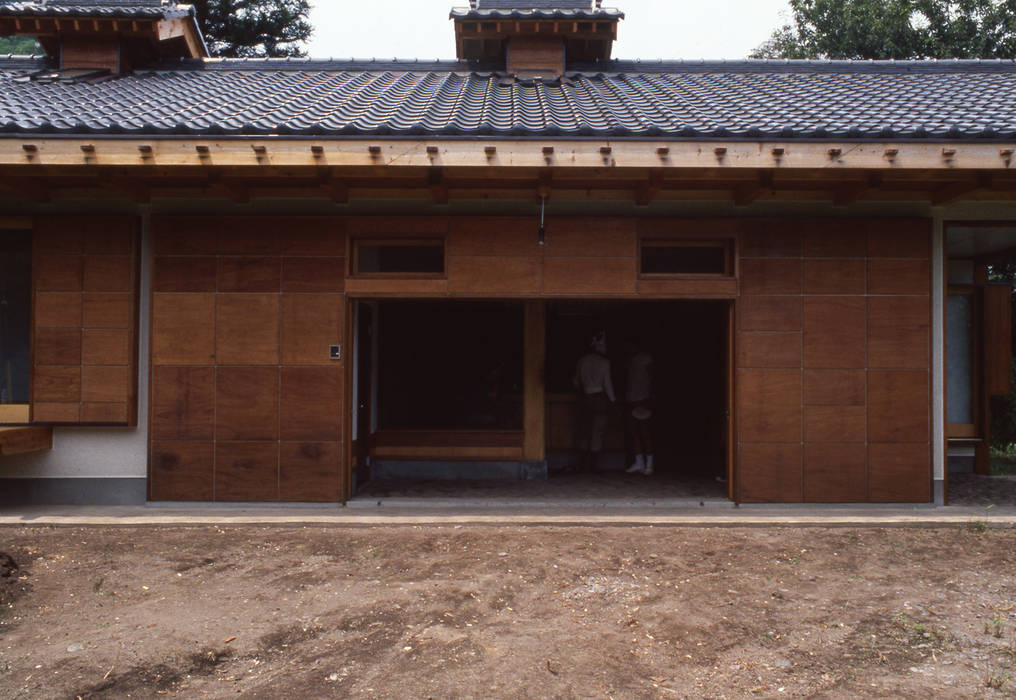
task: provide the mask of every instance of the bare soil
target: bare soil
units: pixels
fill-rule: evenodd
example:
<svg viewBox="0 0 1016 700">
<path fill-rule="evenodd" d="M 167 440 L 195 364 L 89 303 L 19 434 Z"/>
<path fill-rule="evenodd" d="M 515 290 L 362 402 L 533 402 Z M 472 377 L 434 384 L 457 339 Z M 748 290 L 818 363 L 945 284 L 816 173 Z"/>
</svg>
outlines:
<svg viewBox="0 0 1016 700">
<path fill-rule="evenodd" d="M 701 529 L 654 527 L 539 527 L 437 526 L 389 528 L 0 528 L 0 550 L 11 554 L 21 567 L 0 581 L 0 698 L 193 697 L 602 698 L 759 697 L 1016 697 L 1016 532 L 972 524 L 952 529 Z"/>
</svg>

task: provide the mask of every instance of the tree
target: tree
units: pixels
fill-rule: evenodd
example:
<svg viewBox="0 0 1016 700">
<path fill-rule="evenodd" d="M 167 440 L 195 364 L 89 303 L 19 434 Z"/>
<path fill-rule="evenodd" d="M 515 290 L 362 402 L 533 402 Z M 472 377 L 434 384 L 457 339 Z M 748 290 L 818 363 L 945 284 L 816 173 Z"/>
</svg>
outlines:
<svg viewBox="0 0 1016 700">
<path fill-rule="evenodd" d="M 194 0 L 199 25 L 205 38 L 212 56 L 229 57 L 297 57 L 307 55 L 299 45 L 311 36 L 313 29 L 308 20 L 310 9 L 309 0 Z"/>
<path fill-rule="evenodd" d="M 1016 58 L 1016 0 L 790 0 L 793 23 L 785 25 L 774 32 L 769 40 L 752 52 L 751 57 L 758 58 L 862 59 L 977 58 Z"/>
<path fill-rule="evenodd" d="M 0 55 L 14 54 L 17 55 L 40 55 L 44 53 L 42 49 L 32 37 L 0 37 Z"/>
</svg>

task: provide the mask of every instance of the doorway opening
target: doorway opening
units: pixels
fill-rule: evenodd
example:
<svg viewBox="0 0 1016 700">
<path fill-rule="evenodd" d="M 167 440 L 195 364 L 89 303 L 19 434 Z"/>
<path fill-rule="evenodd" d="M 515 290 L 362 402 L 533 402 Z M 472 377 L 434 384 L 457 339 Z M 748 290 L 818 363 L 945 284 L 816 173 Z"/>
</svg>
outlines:
<svg viewBox="0 0 1016 700">
<path fill-rule="evenodd" d="M 612 301 L 592 300 L 530 301 L 488 300 L 482 301 L 385 299 L 352 301 L 352 493 L 359 498 L 492 498 L 561 501 L 580 499 L 728 499 L 731 462 L 730 435 L 731 301 Z M 581 400 L 573 382 L 577 362 L 587 349 L 590 335 L 604 331 L 617 402 L 609 411 L 602 450 L 589 471 L 575 470 L 581 456 Z M 626 401 L 631 356 L 626 341 L 635 341 L 652 359 L 651 431 L 655 463 L 652 476 L 625 472 L 634 460 L 632 408 Z"/>
</svg>

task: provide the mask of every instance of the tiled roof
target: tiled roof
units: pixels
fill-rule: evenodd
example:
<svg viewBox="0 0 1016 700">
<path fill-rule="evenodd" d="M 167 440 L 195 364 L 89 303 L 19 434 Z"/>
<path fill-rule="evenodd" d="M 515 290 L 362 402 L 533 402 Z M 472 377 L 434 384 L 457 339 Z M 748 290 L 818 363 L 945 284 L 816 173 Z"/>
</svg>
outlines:
<svg viewBox="0 0 1016 700">
<path fill-rule="evenodd" d="M 62 81 L 31 78 L 26 58 L 0 60 L 0 134 L 239 135 L 517 137 L 526 136 L 719 139 L 940 139 L 1016 140 L 1016 64 L 1008 61 L 878 62 L 794 62 L 776 61 L 635 63 L 618 61 L 583 67 L 558 80 L 518 80 L 476 64 L 357 61 L 264 60 L 191 60 L 128 75 Z"/>
<path fill-rule="evenodd" d="M 179 5 L 172 0 L 96 0 L 26 0 L 14 2 L 0 2 L 0 16 L 75 17 L 141 19 L 169 19 L 191 15 L 194 9 L 189 5 Z"/>
<path fill-rule="evenodd" d="M 449 18 L 462 20 L 481 19 L 553 19 L 618 20 L 624 18 L 624 13 L 615 8 L 591 8 L 588 3 L 583 3 L 581 7 L 551 7 L 513 7 L 507 5 L 518 5 L 522 3 L 503 3 L 507 6 L 490 7 L 485 2 L 479 8 L 452 8 Z M 566 3 L 553 3 L 557 5 Z"/>
</svg>

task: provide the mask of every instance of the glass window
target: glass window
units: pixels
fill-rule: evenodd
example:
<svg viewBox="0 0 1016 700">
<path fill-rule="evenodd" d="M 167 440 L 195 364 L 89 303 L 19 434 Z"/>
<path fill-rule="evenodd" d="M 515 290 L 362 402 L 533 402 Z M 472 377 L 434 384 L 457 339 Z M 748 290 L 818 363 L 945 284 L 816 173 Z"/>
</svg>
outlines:
<svg viewBox="0 0 1016 700">
<path fill-rule="evenodd" d="M 641 275 L 717 275 L 726 276 L 730 275 L 730 245 L 725 241 L 644 241 L 641 248 Z"/>
<path fill-rule="evenodd" d="M 444 249 L 443 242 L 438 240 L 394 240 L 392 241 L 357 241 L 354 245 L 354 270 L 356 274 L 444 274 Z"/>
<path fill-rule="evenodd" d="M 27 231 L 0 230 L 0 404 L 29 404 L 30 378 L 31 276 L 31 233 Z"/>
<path fill-rule="evenodd" d="M 947 303 L 947 403 L 948 423 L 952 425 L 971 425 L 975 423 L 974 399 L 975 394 L 974 379 L 973 341 L 974 333 L 974 298 L 972 294 L 948 294 Z"/>
</svg>

